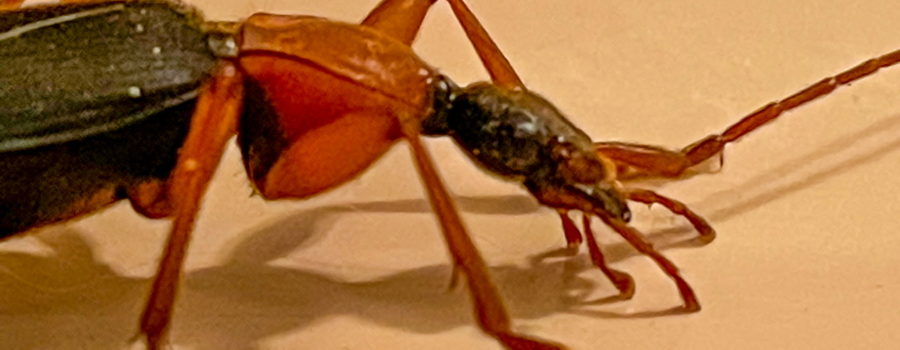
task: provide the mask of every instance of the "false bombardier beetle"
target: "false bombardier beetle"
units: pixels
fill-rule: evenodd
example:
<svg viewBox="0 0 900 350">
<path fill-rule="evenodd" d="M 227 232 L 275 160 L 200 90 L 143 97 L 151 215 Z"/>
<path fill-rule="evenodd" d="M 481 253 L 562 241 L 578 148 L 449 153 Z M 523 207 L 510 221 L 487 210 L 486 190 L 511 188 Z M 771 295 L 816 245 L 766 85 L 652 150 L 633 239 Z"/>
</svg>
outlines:
<svg viewBox="0 0 900 350">
<path fill-rule="evenodd" d="M 266 199 L 307 198 L 354 179 L 398 140 L 406 140 L 439 221 L 457 273 L 466 280 L 480 328 L 509 349 L 561 349 L 560 344 L 515 332 L 482 258 L 471 241 L 420 137 L 449 135 L 482 169 L 523 185 L 539 203 L 559 211 L 566 240 L 573 248 L 586 239 L 592 262 L 613 282 L 624 299 L 633 295 L 634 281 L 627 273 L 609 268 L 589 228 L 590 218 L 597 217 L 655 262 L 675 282 L 684 303 L 675 309 L 692 312 L 700 309 L 696 296 L 676 267 L 629 225 L 628 201 L 658 204 L 689 220 L 705 243 L 716 235 L 706 221 L 681 203 L 648 190 L 625 187 L 623 181 L 641 178 L 677 178 L 689 175 L 695 166 L 716 156 L 729 144 L 789 110 L 900 60 L 899 51 L 869 61 L 750 114 L 720 134 L 711 135 L 678 151 L 622 142 L 594 142 L 544 98 L 527 89 L 502 53 L 462 0 L 447 0 L 492 80 L 461 87 L 422 60 L 409 48 L 434 0 L 384 0 L 358 25 L 309 16 L 258 13 L 239 23 L 205 21 L 194 8 L 169 0 L 69 1 L 62 4 L 20 8 L 18 0 L 2 0 L 0 8 L 0 116 L 0 234 L 2 238 L 90 213 L 126 198 L 139 213 L 151 218 L 172 218 L 172 227 L 139 327 L 150 349 L 160 349 L 168 330 L 185 253 L 203 194 L 228 140 L 236 133 L 246 172 L 256 192 Z M 572 210 L 584 213 L 583 234 L 567 215 Z"/>
</svg>

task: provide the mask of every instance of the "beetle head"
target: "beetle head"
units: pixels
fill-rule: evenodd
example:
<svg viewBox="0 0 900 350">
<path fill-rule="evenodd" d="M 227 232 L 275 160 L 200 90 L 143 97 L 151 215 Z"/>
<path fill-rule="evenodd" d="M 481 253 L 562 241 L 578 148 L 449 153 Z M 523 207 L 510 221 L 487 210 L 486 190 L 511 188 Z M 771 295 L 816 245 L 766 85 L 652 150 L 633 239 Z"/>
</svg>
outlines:
<svg viewBox="0 0 900 350">
<path fill-rule="evenodd" d="M 541 203 L 555 208 L 581 210 L 588 213 L 602 212 L 627 221 L 631 215 L 615 180 L 615 167 L 611 162 L 605 161 L 595 152 L 591 139 L 569 121 L 546 99 L 525 89 L 509 89 L 486 83 L 476 83 L 463 88 L 457 87 L 446 77 L 438 77 L 434 84 L 434 114 L 423 121 L 423 133 L 427 135 L 449 135 L 479 164 L 489 171 L 502 177 L 522 182 Z"/>
</svg>

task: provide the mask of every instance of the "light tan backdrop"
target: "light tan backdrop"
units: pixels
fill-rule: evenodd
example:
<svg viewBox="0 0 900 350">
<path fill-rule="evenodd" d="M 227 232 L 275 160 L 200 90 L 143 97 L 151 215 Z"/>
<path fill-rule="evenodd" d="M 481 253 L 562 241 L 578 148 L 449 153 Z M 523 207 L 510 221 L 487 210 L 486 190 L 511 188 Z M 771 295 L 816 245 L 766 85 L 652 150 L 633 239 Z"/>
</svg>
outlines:
<svg viewBox="0 0 900 350">
<path fill-rule="evenodd" d="M 720 237 L 702 249 L 667 247 L 666 243 L 686 236 L 685 222 L 660 209 L 633 205 L 636 226 L 653 237 L 695 288 L 705 310 L 691 315 L 629 319 L 625 314 L 663 309 L 680 302 L 672 283 L 653 265 L 596 224 L 614 267 L 632 273 L 639 286 L 633 301 L 607 305 L 581 305 L 576 300 L 603 297 L 615 289 L 587 264 L 584 251 L 575 261 L 549 260 L 533 265 L 531 257 L 565 244 L 554 212 L 536 206 L 524 190 L 481 173 L 447 140 L 428 141 L 449 186 L 459 199 L 465 221 L 488 260 L 520 330 L 567 343 L 574 349 L 774 349 L 889 348 L 900 342 L 896 326 L 900 320 L 900 179 L 900 68 L 894 68 L 801 109 L 728 149 L 723 171 L 664 186 L 659 191 L 682 200 L 710 220 Z M 208 195 L 189 256 L 186 282 L 174 317 L 174 349 L 499 349 L 474 327 L 465 292 L 446 292 L 450 269 L 443 244 L 404 145 L 395 148 L 356 181 L 312 200 L 267 203 L 252 195 L 235 149 L 230 149 Z M 873 56 L 900 48 L 900 3 L 888 0 L 826 6 L 820 1 L 743 3 L 715 1 L 628 2 L 600 0 L 474 0 L 470 3 L 531 88 L 547 96 L 595 139 L 638 141 L 678 148 L 722 128 L 758 107 Z M 100 214 L 0 244 L 0 347 L 11 349 L 127 349 L 168 225 L 139 217 L 124 203 Z M 486 76 L 444 2 L 439 2 L 427 19 L 415 49 L 430 63 L 464 84 Z M 371 0 L 211 0 L 195 2 L 213 19 L 237 19 L 258 11 L 313 14 L 357 22 L 376 2 Z"/>
</svg>

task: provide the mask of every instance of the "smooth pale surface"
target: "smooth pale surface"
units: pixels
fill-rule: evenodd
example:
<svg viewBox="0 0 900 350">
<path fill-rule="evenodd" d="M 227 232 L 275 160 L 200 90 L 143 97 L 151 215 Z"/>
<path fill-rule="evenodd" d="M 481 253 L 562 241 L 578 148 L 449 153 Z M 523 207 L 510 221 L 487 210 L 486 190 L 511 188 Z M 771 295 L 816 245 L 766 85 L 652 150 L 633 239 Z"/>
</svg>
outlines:
<svg viewBox="0 0 900 350">
<path fill-rule="evenodd" d="M 719 232 L 718 240 L 703 248 L 666 247 L 666 243 L 690 236 L 683 221 L 660 209 L 634 205 L 635 225 L 653 238 L 694 287 L 705 310 L 691 315 L 628 318 L 629 313 L 664 309 L 680 303 L 673 285 L 648 259 L 637 255 L 598 223 L 596 229 L 614 267 L 633 274 L 639 289 L 633 301 L 606 305 L 581 305 L 576 299 L 609 296 L 615 289 L 587 264 L 584 251 L 575 261 L 549 260 L 532 266 L 529 258 L 565 244 L 554 211 L 538 208 L 522 189 L 482 174 L 446 140 L 429 142 L 475 240 L 484 253 L 520 330 L 568 344 L 573 349 L 752 349 L 891 348 L 900 342 L 900 274 L 900 197 L 900 141 L 900 70 L 897 66 L 796 111 L 726 150 L 724 170 L 662 187 L 660 192 L 682 200 L 709 219 Z M 235 148 L 229 149 L 207 199 L 189 255 L 186 280 L 177 307 L 173 329 L 174 349 L 500 349 L 474 326 L 466 292 L 446 292 L 450 269 L 438 228 L 429 212 L 406 148 L 401 144 L 356 181 L 309 201 L 268 203 L 251 194 Z M 547 96 L 595 139 L 639 141 L 677 148 L 723 128 L 756 108 L 867 59 L 900 48 L 900 3 L 889 0 L 827 5 L 815 0 L 748 4 L 714 1 L 672 1 L 668 2 L 473 0 L 471 4 L 529 86 Z M 1 244 L 0 268 L 0 347 L 13 349 L 127 349 L 168 225 L 143 219 L 123 203 L 100 214 Z M 486 77 L 446 5 L 440 1 L 427 19 L 415 48 L 424 59 L 463 83 Z M 211 1 L 198 2 L 210 18 L 237 19 L 256 11 L 312 14 L 352 21 L 360 20 L 376 1 Z"/>
</svg>

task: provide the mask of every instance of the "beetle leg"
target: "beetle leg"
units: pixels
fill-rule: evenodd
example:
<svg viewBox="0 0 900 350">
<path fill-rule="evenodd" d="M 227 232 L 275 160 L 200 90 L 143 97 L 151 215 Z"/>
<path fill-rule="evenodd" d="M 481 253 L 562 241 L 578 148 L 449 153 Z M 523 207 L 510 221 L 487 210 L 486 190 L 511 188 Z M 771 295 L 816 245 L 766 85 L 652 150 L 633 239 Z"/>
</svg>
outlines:
<svg viewBox="0 0 900 350">
<path fill-rule="evenodd" d="M 367 16 L 360 24 L 374 28 L 408 45 L 412 43 L 416 36 L 423 20 L 430 7 L 437 1 L 435 0 L 382 0 Z"/>
<path fill-rule="evenodd" d="M 692 289 L 680 275 L 677 267 L 654 248 L 650 243 L 645 240 L 640 232 L 629 226 L 622 220 L 598 207 L 580 190 L 564 186 L 560 187 L 550 183 L 532 182 L 526 185 L 538 201 L 549 207 L 579 210 L 586 214 L 599 216 L 606 224 L 617 232 L 636 249 L 656 262 L 664 272 L 674 280 L 684 302 L 683 306 L 679 307 L 677 311 L 692 312 L 699 311 L 700 305 Z M 620 290 L 622 296 L 626 297 L 629 288 L 633 288 L 630 277 L 623 273 L 608 268 L 600 253 L 597 243 L 590 233 L 590 226 L 587 219 L 584 224 L 589 249 L 593 250 L 591 253 L 593 262 L 613 281 Z"/>
<path fill-rule="evenodd" d="M 706 243 L 712 242 L 716 236 L 715 230 L 700 216 L 691 210 L 681 202 L 664 196 L 649 190 L 639 189 L 628 189 L 626 192 L 627 199 L 643 203 L 650 204 L 656 203 L 665 207 L 673 213 L 682 216 L 687 219 L 698 232 L 701 242 Z"/>
<path fill-rule="evenodd" d="M 575 224 L 568 215 L 568 210 L 564 209 L 556 209 L 562 221 L 564 234 L 567 242 L 567 248 L 577 251 L 577 247 L 581 244 L 583 239 L 581 234 L 575 225 Z"/>
<path fill-rule="evenodd" d="M 0 0 L 0 11 L 5 10 L 10 10 L 20 8 L 24 0 Z"/>
<path fill-rule="evenodd" d="M 463 28 L 469 40 L 475 48 L 478 55 L 489 74 L 494 84 L 507 88 L 524 88 L 524 85 L 507 59 L 475 16 L 462 0 L 447 0 L 449 3 L 458 21 Z"/>
<path fill-rule="evenodd" d="M 633 297 L 635 290 L 635 284 L 633 278 L 627 273 L 609 267 L 592 231 L 590 227 L 591 214 L 583 213 L 583 226 L 584 234 L 587 240 L 586 244 L 592 261 L 610 280 L 619 291 L 621 293 L 613 298 L 617 300 L 627 300 Z"/>
<path fill-rule="evenodd" d="M 134 210 L 144 216 L 150 218 L 162 218 L 171 216 L 172 212 L 172 206 L 168 199 L 167 192 L 168 187 L 165 181 L 153 179 L 143 182 L 132 187 L 127 190 L 128 198 Z"/>
<path fill-rule="evenodd" d="M 691 168 L 721 153 L 726 145 L 735 141 L 775 119 L 786 112 L 830 93 L 837 88 L 872 74 L 881 69 L 900 63 L 900 49 L 882 56 L 868 60 L 834 76 L 826 78 L 784 99 L 770 103 L 756 110 L 729 127 L 720 134 L 712 134 L 677 151 L 670 151 L 655 147 L 621 143 L 597 143 L 597 151 L 615 161 L 629 171 L 624 174 L 624 179 L 638 177 L 654 177 L 675 178 L 683 176 Z"/>
<path fill-rule="evenodd" d="M 524 85 L 509 62 L 471 11 L 465 4 L 463 0 L 448 0 L 454 13 L 495 84 L 509 88 L 524 88 Z M 361 24 L 376 28 L 407 44 L 411 43 L 418 31 L 424 17 L 430 7 L 437 0 L 383 0 L 368 15 Z"/>
<path fill-rule="evenodd" d="M 668 276 L 674 280 L 682 298 L 684 304 L 680 309 L 685 312 L 696 312 L 700 310 L 700 305 L 695 294 L 690 286 L 680 275 L 677 266 L 660 253 L 648 242 L 643 237 L 641 233 L 621 220 L 613 217 L 601 211 L 595 212 L 604 222 L 608 226 L 612 228 L 618 233 L 636 249 L 643 254 L 651 258 Z"/>
<path fill-rule="evenodd" d="M 151 293 L 141 319 L 140 330 L 145 337 L 149 349 L 158 349 L 166 333 L 172 312 L 183 263 L 190 236 L 203 194 L 223 152 L 225 143 L 235 132 L 241 109 L 243 94 L 243 85 L 242 78 L 237 68 L 231 62 L 224 62 L 219 65 L 199 96 L 187 138 L 179 153 L 178 161 L 169 184 L 169 194 L 174 210 L 174 222 L 152 287 Z"/>
<path fill-rule="evenodd" d="M 466 5 L 463 0 L 447 0 L 451 7 L 458 21 L 463 28 L 469 40 L 473 45 L 479 57 L 495 84 L 508 88 L 525 88 L 523 83 L 505 56 L 476 17 Z M 412 42 L 424 16 L 435 0 L 416 0 L 410 1 L 384 0 L 364 19 L 363 24 L 374 27 L 395 37 L 408 44 Z M 581 235 L 569 217 L 561 210 L 559 213 L 562 223 L 568 247 L 577 246 L 581 241 Z"/>
<path fill-rule="evenodd" d="M 451 7 L 458 21 L 463 28 L 469 40 L 474 47 L 479 57 L 495 84 L 503 87 L 525 89 L 524 84 L 505 56 L 475 16 L 462 0 L 447 0 Z M 574 224 L 562 210 L 559 214 L 568 246 L 578 245 L 581 241 L 580 234 Z"/>
<path fill-rule="evenodd" d="M 562 345 L 554 344 L 517 334 L 511 330 L 511 322 L 499 293 L 490 279 L 486 264 L 465 229 L 453 202 L 434 167 L 432 159 L 421 141 L 419 122 L 411 118 L 401 119 L 401 129 L 411 148 L 417 168 L 429 195 L 431 205 L 438 217 L 454 263 L 465 277 L 475 307 L 477 322 L 484 331 L 497 339 L 509 349 L 562 349 Z"/>
</svg>

